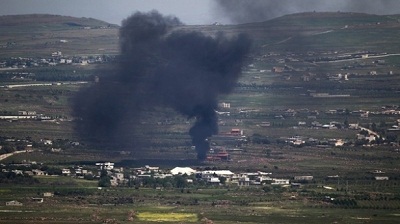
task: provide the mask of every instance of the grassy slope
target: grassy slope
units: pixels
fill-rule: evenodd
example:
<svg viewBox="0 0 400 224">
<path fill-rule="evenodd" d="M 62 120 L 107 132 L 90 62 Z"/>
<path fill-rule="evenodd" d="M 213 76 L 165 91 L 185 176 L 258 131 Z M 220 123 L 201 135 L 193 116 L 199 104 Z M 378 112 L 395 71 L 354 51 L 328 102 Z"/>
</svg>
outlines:
<svg viewBox="0 0 400 224">
<path fill-rule="evenodd" d="M 261 52 L 281 51 L 286 50 L 290 51 L 333 50 L 339 48 L 372 50 L 386 50 L 392 52 L 398 49 L 400 40 L 398 38 L 400 24 L 395 16 L 384 16 L 350 13 L 302 13 L 285 16 L 264 22 L 231 26 L 193 26 L 181 27 L 181 29 L 193 30 L 211 33 L 222 31 L 228 34 L 235 34 L 241 31 L 248 34 L 254 39 L 254 48 Z M 118 27 L 95 19 L 48 15 L 23 15 L 21 16 L 0 16 L 0 44 L 4 45 L 8 42 L 15 42 L 16 45 L 2 49 L 0 57 L 15 56 L 49 55 L 53 51 L 59 50 L 69 54 L 85 54 L 118 53 Z M 60 39 L 68 40 L 68 43 L 59 43 Z M 81 29 L 85 27 L 91 27 L 94 29 L 87 30 Z M 108 27 L 108 29 L 97 29 L 100 27 Z"/>
<path fill-rule="evenodd" d="M 246 24 L 235 26 L 204 26 L 199 28 L 206 32 L 213 33 L 221 30 L 228 33 L 232 33 L 243 32 L 249 34 L 255 41 L 255 49 L 262 47 L 259 51 L 264 52 L 288 50 L 288 51 L 323 50 L 334 48 L 338 48 L 376 50 L 396 50 L 399 43 L 398 35 L 400 24 L 395 16 L 383 16 L 353 13 L 301 13 L 281 17 L 271 20 L 265 22 Z M 334 30 L 328 34 L 323 32 Z M 386 35 L 382 35 L 383 31 Z"/>
<path fill-rule="evenodd" d="M 49 15 L 20 15 L 16 16 L 0 16 L 0 45 L 7 45 L 7 43 L 14 43 L 11 46 L 3 47 L 0 54 L 0 58 L 8 57 L 12 56 L 17 57 L 23 57 L 50 56 L 53 51 L 62 51 L 65 55 L 96 54 L 105 54 L 110 53 L 115 54 L 118 52 L 117 47 L 117 38 L 118 26 L 101 21 L 89 18 L 79 18 L 63 16 Z M 60 40 L 67 40 L 67 43 L 61 43 Z M 92 29 L 83 29 L 88 26 Z"/>
</svg>

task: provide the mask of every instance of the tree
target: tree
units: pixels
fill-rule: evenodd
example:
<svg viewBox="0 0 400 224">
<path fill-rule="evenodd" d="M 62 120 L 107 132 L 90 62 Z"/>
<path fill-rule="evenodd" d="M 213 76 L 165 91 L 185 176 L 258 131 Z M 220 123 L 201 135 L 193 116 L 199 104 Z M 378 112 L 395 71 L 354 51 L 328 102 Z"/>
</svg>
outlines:
<svg viewBox="0 0 400 224">
<path fill-rule="evenodd" d="M 175 175 L 177 176 L 174 176 L 175 187 L 178 188 L 185 188 L 186 186 L 186 179 L 183 177 L 179 175 Z"/>
<path fill-rule="evenodd" d="M 346 118 L 344 122 L 344 128 L 348 128 L 349 126 L 348 118 L 346 116 Z"/>
<path fill-rule="evenodd" d="M 108 175 L 107 171 L 103 169 L 101 172 L 100 178 L 98 184 L 99 187 L 110 187 L 111 185 L 111 179 Z"/>
<path fill-rule="evenodd" d="M 142 179 L 142 182 L 143 186 L 152 187 L 156 187 L 156 179 L 153 177 L 146 177 Z"/>
<path fill-rule="evenodd" d="M 268 138 L 259 134 L 255 134 L 251 137 L 251 141 L 255 144 L 270 144 L 270 141 L 267 139 Z"/>
<path fill-rule="evenodd" d="M 386 136 L 386 140 L 390 143 L 391 142 L 396 142 L 396 141 L 398 137 L 396 134 L 390 133 Z"/>
<path fill-rule="evenodd" d="M 10 145 L 5 145 L 1 148 L 6 152 L 4 153 L 11 153 L 15 151 L 15 149 Z"/>
<path fill-rule="evenodd" d="M 227 178 L 222 176 L 219 177 L 220 183 L 224 185 L 226 181 Z"/>
<path fill-rule="evenodd" d="M 371 129 L 376 132 L 377 131 L 377 127 L 376 123 L 373 122 L 371 125 Z"/>
<path fill-rule="evenodd" d="M 101 177 L 98 183 L 98 186 L 101 187 L 110 187 L 111 185 L 111 181 L 110 177 L 106 176 L 107 177 Z"/>
<path fill-rule="evenodd" d="M 262 188 L 265 193 L 271 192 L 271 190 L 272 190 L 270 186 L 265 186 Z"/>
<path fill-rule="evenodd" d="M 269 158 L 271 155 L 271 151 L 273 150 L 269 149 L 265 149 L 264 151 L 265 157 Z"/>
</svg>

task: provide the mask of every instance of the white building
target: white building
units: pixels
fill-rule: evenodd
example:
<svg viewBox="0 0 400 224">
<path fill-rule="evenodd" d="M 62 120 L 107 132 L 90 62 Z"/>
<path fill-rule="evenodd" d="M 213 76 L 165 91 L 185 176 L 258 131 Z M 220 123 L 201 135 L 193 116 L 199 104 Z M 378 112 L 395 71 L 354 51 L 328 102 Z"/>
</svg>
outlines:
<svg viewBox="0 0 400 224">
<path fill-rule="evenodd" d="M 389 177 L 385 176 L 377 176 L 376 175 L 375 180 L 389 180 Z"/>
<path fill-rule="evenodd" d="M 213 184 L 218 184 L 216 185 L 220 184 L 220 181 L 218 177 L 211 177 L 213 178 L 209 178 L 207 181 L 208 183 Z"/>
<path fill-rule="evenodd" d="M 212 176 L 219 176 L 217 177 L 221 176 L 227 178 L 231 178 L 234 174 L 234 173 L 228 170 L 208 170 L 206 171 L 201 171 L 200 174 L 201 174 L 203 178 L 211 177 Z"/>
<path fill-rule="evenodd" d="M 10 201 L 6 202 L 6 206 L 20 206 L 24 205 L 20 202 L 13 200 L 14 201 Z"/>
<path fill-rule="evenodd" d="M 65 168 L 63 169 L 62 170 L 62 174 L 65 175 L 70 175 L 71 173 L 70 169 Z"/>
<path fill-rule="evenodd" d="M 43 195 L 43 197 L 52 197 L 55 195 L 53 193 L 49 192 L 44 192 Z"/>
<path fill-rule="evenodd" d="M 309 181 L 313 180 L 313 176 L 294 176 L 294 180 L 299 181 L 300 180 L 304 180 Z"/>
<path fill-rule="evenodd" d="M 191 175 L 197 172 L 193 169 L 189 167 L 176 167 L 169 172 L 173 175 L 181 175 L 185 174 L 187 175 Z"/>
<path fill-rule="evenodd" d="M 114 169 L 114 163 L 108 162 L 104 162 L 106 163 L 96 163 L 95 165 L 99 167 L 100 170 L 110 170 Z"/>
<path fill-rule="evenodd" d="M 273 184 L 272 182 L 271 185 L 289 185 L 290 182 L 289 179 L 271 179 L 273 180 Z"/>
</svg>

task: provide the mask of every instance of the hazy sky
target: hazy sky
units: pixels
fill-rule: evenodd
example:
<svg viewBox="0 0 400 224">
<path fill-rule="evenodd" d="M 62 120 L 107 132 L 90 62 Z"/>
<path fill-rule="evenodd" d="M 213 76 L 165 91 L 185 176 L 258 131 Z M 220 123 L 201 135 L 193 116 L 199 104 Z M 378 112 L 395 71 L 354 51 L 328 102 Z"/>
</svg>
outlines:
<svg viewBox="0 0 400 224">
<path fill-rule="evenodd" d="M 378 14 L 391 14 L 400 13 L 400 0 L 0 0 L 0 15 L 7 15 L 41 13 L 63 15 L 79 17 L 90 17 L 106 21 L 111 23 L 118 24 L 133 13 L 137 11 L 142 11 L 146 12 L 155 9 L 165 15 L 176 15 L 184 24 L 210 24 L 214 22 L 227 23 L 232 22 L 239 23 L 264 20 L 287 14 L 298 12 L 313 11 L 343 11 L 364 12 Z"/>
</svg>

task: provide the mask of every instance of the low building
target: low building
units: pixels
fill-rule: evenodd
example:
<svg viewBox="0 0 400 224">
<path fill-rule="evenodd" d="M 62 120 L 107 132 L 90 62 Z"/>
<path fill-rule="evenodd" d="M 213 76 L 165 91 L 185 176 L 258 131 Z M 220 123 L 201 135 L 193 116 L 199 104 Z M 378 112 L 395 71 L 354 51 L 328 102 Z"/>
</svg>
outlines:
<svg viewBox="0 0 400 224">
<path fill-rule="evenodd" d="M 32 170 L 33 175 L 41 176 L 46 175 L 48 174 L 44 171 L 37 169 L 33 169 L 35 170 Z"/>
<path fill-rule="evenodd" d="M 301 183 L 291 183 L 291 188 L 293 188 L 297 189 L 302 187 Z"/>
<path fill-rule="evenodd" d="M 116 179 L 118 180 L 116 181 L 123 181 L 124 179 L 124 174 L 122 173 L 116 173 L 114 174 Z"/>
<path fill-rule="evenodd" d="M 313 180 L 313 176 L 296 176 L 295 175 L 294 180 L 299 181 L 309 181 Z"/>
<path fill-rule="evenodd" d="M 220 179 L 217 177 L 212 177 L 210 178 L 206 181 L 210 184 L 219 185 L 220 183 Z"/>
<path fill-rule="evenodd" d="M 231 129 L 230 135 L 231 134 L 233 136 L 242 136 L 243 134 L 243 130 L 239 129 Z"/>
<path fill-rule="evenodd" d="M 54 195 L 54 193 L 48 192 L 44 192 L 43 195 L 43 197 L 53 197 Z"/>
<path fill-rule="evenodd" d="M 62 173 L 63 175 L 67 175 L 67 176 L 71 174 L 71 173 L 70 169 L 64 168 L 63 170 L 62 168 Z"/>
<path fill-rule="evenodd" d="M 211 154 L 208 155 L 207 158 L 208 161 L 228 161 L 230 160 L 230 156 L 228 152 L 225 150 L 221 150 L 223 151 L 219 151 L 215 153 Z"/>
<path fill-rule="evenodd" d="M 217 177 L 223 176 L 221 177 L 223 177 L 231 179 L 234 174 L 234 173 L 228 170 L 206 170 L 208 171 L 204 171 L 200 172 L 202 178 Z"/>
<path fill-rule="evenodd" d="M 13 200 L 14 201 L 10 201 L 6 202 L 6 206 L 20 206 L 24 205 L 20 202 Z"/>
<path fill-rule="evenodd" d="M 298 124 L 298 126 L 306 126 L 307 124 L 307 123 L 303 121 L 299 121 Z"/>
<path fill-rule="evenodd" d="M 44 199 L 42 198 L 32 198 L 32 201 L 38 203 L 43 203 Z"/>
<path fill-rule="evenodd" d="M 51 148 L 51 152 L 54 152 L 58 153 L 62 151 L 62 149 L 60 148 Z"/>
<path fill-rule="evenodd" d="M 273 183 L 270 184 L 272 185 L 289 185 L 290 182 L 289 179 L 272 179 Z"/>
<path fill-rule="evenodd" d="M 146 171 L 153 172 L 159 172 L 160 168 L 158 167 L 152 167 L 148 165 L 145 165 L 144 169 L 145 167 Z"/>
<path fill-rule="evenodd" d="M 250 179 L 247 177 L 243 177 L 238 180 L 238 185 L 241 186 L 249 186 L 250 184 Z"/>
<path fill-rule="evenodd" d="M 46 145 L 52 145 L 53 144 L 52 140 L 44 139 L 46 140 L 42 140 L 43 144 Z"/>
<path fill-rule="evenodd" d="M 97 163 L 94 165 L 98 166 L 100 170 L 110 170 L 114 169 L 114 163 L 109 162 L 105 162 L 103 163 Z"/>
<path fill-rule="evenodd" d="M 344 141 L 342 139 L 338 139 L 335 143 L 335 147 L 340 147 L 344 145 Z"/>
<path fill-rule="evenodd" d="M 232 106 L 230 105 L 232 104 L 223 102 L 218 105 L 222 108 L 229 108 Z"/>
<path fill-rule="evenodd" d="M 271 126 L 271 122 L 265 121 L 263 122 L 261 122 L 260 126 L 263 127 L 270 127 Z"/>
<path fill-rule="evenodd" d="M 277 73 L 281 73 L 285 70 L 284 69 L 283 67 L 273 67 L 272 70 L 272 72 Z"/>
<path fill-rule="evenodd" d="M 389 177 L 385 176 L 375 176 L 375 180 L 389 180 Z"/>
</svg>

